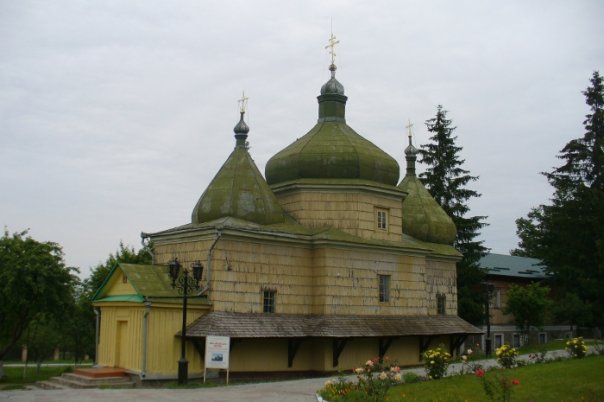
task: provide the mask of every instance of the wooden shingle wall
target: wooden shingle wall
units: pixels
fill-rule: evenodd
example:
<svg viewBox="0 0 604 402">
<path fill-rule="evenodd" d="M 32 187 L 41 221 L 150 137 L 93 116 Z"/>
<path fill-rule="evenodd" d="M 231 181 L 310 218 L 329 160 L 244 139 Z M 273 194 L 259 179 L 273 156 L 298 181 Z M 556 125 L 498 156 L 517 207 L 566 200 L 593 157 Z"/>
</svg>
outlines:
<svg viewBox="0 0 604 402">
<path fill-rule="evenodd" d="M 457 315 L 457 296 L 456 273 L 456 265 L 455 261 L 447 260 L 441 260 L 430 258 L 426 259 L 426 294 L 428 301 L 428 315 L 437 314 L 437 294 L 444 294 L 446 297 L 446 315 Z"/>
<path fill-rule="evenodd" d="M 335 190 L 331 191 L 323 190 L 319 191 L 293 191 L 276 194 L 284 210 L 290 214 L 301 224 L 308 227 L 322 227 L 331 226 L 353 235 L 368 239 L 400 241 L 402 230 L 401 198 L 372 192 Z M 376 225 L 376 207 L 388 211 L 388 230 L 377 230 Z"/>
</svg>

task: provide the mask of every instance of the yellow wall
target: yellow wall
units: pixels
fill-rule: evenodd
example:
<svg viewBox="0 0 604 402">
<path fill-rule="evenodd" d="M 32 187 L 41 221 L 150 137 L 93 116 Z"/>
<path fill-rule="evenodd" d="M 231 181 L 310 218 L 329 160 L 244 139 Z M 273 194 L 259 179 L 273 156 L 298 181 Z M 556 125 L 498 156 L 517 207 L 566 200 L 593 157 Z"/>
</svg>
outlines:
<svg viewBox="0 0 604 402">
<path fill-rule="evenodd" d="M 143 322 L 145 308 L 142 303 L 102 303 L 96 303 L 101 311 L 101 329 L 99 343 L 99 354 L 97 360 L 98 364 L 102 366 L 126 368 L 134 372 L 143 372 Z M 155 306 L 151 305 L 148 316 L 147 361 L 146 372 L 148 378 L 155 376 L 174 376 L 177 371 L 177 362 L 180 357 L 180 338 L 175 334 L 181 330 L 182 320 L 182 310 L 180 305 L 165 305 Z M 202 360 L 197 351 L 191 343 L 187 341 L 186 356 L 189 361 L 189 374 L 200 374 L 203 370 Z M 190 324 L 202 314 L 207 312 L 207 307 L 189 305 L 187 312 L 187 323 Z"/>
</svg>

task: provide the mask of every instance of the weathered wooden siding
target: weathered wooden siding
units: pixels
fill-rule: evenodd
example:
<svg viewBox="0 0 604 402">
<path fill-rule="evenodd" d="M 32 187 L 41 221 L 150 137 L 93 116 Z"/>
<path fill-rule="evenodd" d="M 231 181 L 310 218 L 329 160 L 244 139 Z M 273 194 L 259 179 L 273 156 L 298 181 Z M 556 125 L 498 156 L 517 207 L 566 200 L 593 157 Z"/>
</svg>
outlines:
<svg viewBox="0 0 604 402">
<path fill-rule="evenodd" d="M 430 258 L 426 258 L 426 295 L 428 302 L 428 314 L 431 315 L 437 314 L 437 294 L 444 294 L 446 297 L 446 315 L 457 315 L 457 295 L 456 272 L 456 262 L 449 260 L 441 260 Z"/>
<path fill-rule="evenodd" d="M 142 304 L 138 305 L 131 303 L 125 303 L 101 307 L 101 329 L 99 343 L 99 355 L 97 360 L 99 365 L 113 367 L 121 367 L 136 371 L 140 371 L 141 355 L 142 326 L 143 308 Z"/>
<path fill-rule="evenodd" d="M 314 292 L 315 296 L 313 312 L 316 314 L 405 315 L 427 314 L 425 275 L 425 257 L 403 255 L 374 250 L 342 248 L 324 248 L 315 250 L 314 267 Z M 390 275 L 390 301 L 379 303 L 378 284 L 378 275 Z"/>
<path fill-rule="evenodd" d="M 310 227 L 319 227 L 332 226 L 353 235 L 368 239 L 375 239 L 395 241 L 400 241 L 402 230 L 402 199 L 398 197 L 382 195 L 374 192 L 354 190 L 346 191 L 335 189 L 331 191 L 323 189 L 319 191 L 306 190 L 302 191 L 292 191 L 276 194 L 284 210 L 293 216 L 300 224 Z M 388 210 L 388 230 L 378 230 L 376 226 L 376 207 Z"/>
</svg>

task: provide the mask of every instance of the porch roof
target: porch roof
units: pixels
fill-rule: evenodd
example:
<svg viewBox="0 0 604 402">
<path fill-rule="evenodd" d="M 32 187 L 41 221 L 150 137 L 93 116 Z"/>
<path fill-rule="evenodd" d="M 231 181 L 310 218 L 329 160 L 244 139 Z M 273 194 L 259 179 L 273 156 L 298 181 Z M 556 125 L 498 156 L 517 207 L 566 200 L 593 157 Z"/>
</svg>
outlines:
<svg viewBox="0 0 604 402">
<path fill-rule="evenodd" d="M 485 332 L 454 315 L 408 316 L 305 315 L 213 312 L 201 317 L 189 325 L 187 329 L 187 338 L 197 338 L 212 335 L 236 338 L 343 338 L 382 337 L 479 334 Z"/>
</svg>

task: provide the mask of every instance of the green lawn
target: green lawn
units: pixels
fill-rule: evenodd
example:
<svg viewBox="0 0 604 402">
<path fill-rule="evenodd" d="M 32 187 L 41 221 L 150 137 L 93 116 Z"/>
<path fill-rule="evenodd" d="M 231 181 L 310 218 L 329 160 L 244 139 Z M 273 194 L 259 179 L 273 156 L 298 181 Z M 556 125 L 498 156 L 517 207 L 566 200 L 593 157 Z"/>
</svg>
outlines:
<svg viewBox="0 0 604 402">
<path fill-rule="evenodd" d="M 536 402 L 561 401 L 573 401 L 592 402 L 604 400 L 604 356 L 592 356 L 582 359 L 569 360 L 530 365 L 514 369 L 491 371 L 487 372 L 486 378 L 490 378 L 497 373 L 505 374 L 509 379 L 518 379 L 520 384 L 512 386 L 512 396 L 511 401 L 532 401 Z M 479 402 L 488 400 L 482 386 L 481 380 L 473 375 L 465 375 L 446 378 L 439 380 L 397 386 L 390 391 L 391 401 L 409 401 L 456 402 L 460 401 Z"/>
<path fill-rule="evenodd" d="M 72 371 L 74 369 L 70 366 L 54 367 L 41 367 L 40 371 L 38 374 L 35 365 L 28 367 L 24 374 L 24 368 L 20 367 L 4 367 L 5 377 L 0 382 L 0 390 L 17 389 L 22 389 L 28 384 L 35 383 L 36 381 L 45 380 L 55 376 L 59 376 L 63 373 Z"/>
</svg>

